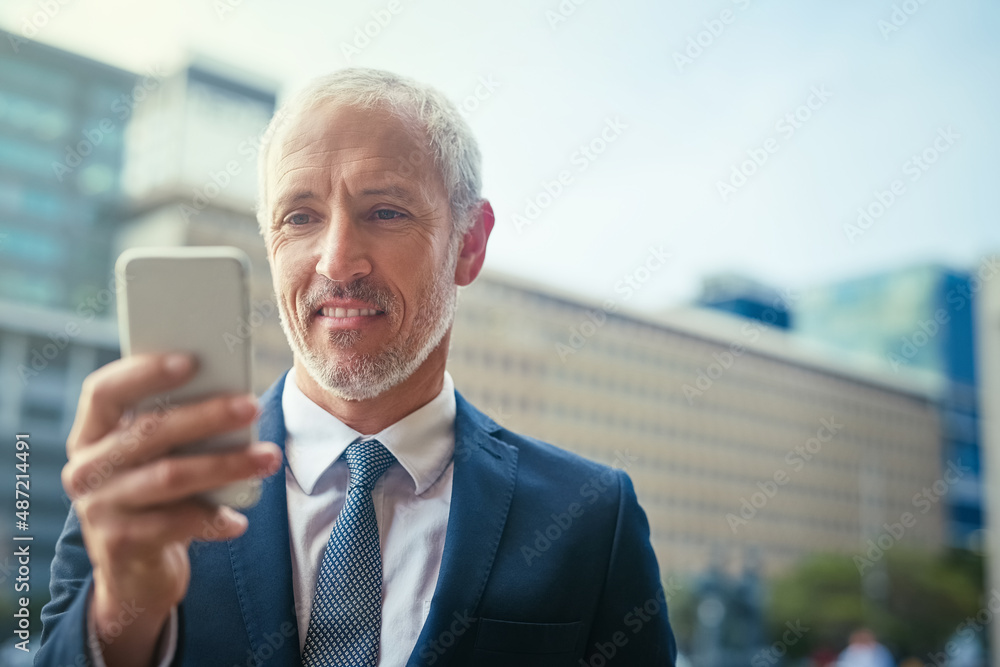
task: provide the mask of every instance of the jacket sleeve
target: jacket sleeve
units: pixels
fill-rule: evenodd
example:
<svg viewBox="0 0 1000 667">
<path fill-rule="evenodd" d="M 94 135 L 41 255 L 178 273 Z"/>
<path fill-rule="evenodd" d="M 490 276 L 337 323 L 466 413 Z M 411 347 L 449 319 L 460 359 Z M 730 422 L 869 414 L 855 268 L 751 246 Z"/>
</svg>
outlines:
<svg viewBox="0 0 1000 667">
<path fill-rule="evenodd" d="M 89 637 L 87 617 L 89 595 L 93 582 L 91 564 L 84 545 L 80 523 L 72 507 L 56 545 L 55 556 L 51 565 L 50 588 L 51 599 L 43 608 L 41 614 L 42 627 L 41 646 L 35 657 L 33 664 L 40 667 L 92 667 L 95 663 L 87 646 Z M 181 664 L 182 642 L 179 636 L 174 636 L 175 646 L 171 665 L 177 666 Z M 179 635 L 181 611 L 178 607 L 175 635 Z"/>
<path fill-rule="evenodd" d="M 668 617 L 667 603 L 669 596 L 660 577 L 659 568 L 651 545 L 649 526 L 645 513 L 639 505 L 630 478 L 619 469 L 619 506 L 612 551 L 599 607 L 586 646 L 584 664 L 602 664 L 606 662 L 634 667 L 675 667 L 676 646 Z M 599 655 L 605 660 L 596 660 Z"/>
<path fill-rule="evenodd" d="M 79 522 L 74 510 L 71 507 L 62 532 L 56 544 L 55 555 L 51 567 L 50 589 L 51 599 L 41 610 L 42 631 L 40 648 L 35 657 L 34 664 L 38 666 L 91 665 L 86 647 L 87 628 L 86 603 L 92 582 L 91 565 L 85 549 Z"/>
</svg>

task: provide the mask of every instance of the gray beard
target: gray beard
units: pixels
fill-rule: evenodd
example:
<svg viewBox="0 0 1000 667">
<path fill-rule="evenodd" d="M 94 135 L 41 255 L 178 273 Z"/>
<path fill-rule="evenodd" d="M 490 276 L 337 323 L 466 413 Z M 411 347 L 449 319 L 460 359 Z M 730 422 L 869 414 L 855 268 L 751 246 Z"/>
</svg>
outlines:
<svg viewBox="0 0 1000 667">
<path fill-rule="evenodd" d="M 359 401 L 376 397 L 405 381 L 418 369 L 441 342 L 453 324 L 457 300 L 457 288 L 453 281 L 458 245 L 459 238 L 450 240 L 448 251 L 449 259 L 441 272 L 436 275 L 413 322 L 412 333 L 406 339 L 394 341 L 385 348 L 373 354 L 352 353 L 340 362 L 309 348 L 304 337 L 309 321 L 302 321 L 294 328 L 290 325 L 283 299 L 278 299 L 279 321 L 293 352 L 315 382 L 332 395 L 343 400 Z M 321 290 L 312 290 L 301 298 L 297 305 L 304 318 L 312 318 L 318 307 L 310 307 L 331 295 L 341 298 L 354 298 L 371 303 L 385 313 L 391 327 L 398 324 L 401 314 L 391 295 L 361 280 L 357 283 L 346 285 L 331 282 Z M 346 351 L 353 347 L 364 335 L 360 330 L 328 331 L 326 340 L 333 346 Z"/>
</svg>

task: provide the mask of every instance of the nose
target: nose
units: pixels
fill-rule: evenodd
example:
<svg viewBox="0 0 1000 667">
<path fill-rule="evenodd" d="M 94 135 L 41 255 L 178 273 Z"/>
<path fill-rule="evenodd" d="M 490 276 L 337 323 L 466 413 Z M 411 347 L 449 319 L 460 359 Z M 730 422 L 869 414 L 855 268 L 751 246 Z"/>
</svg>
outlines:
<svg viewBox="0 0 1000 667">
<path fill-rule="evenodd" d="M 333 211 L 316 249 L 318 254 L 316 272 L 333 281 L 350 282 L 369 274 L 372 268 L 364 233 L 348 213 L 341 211 Z"/>
</svg>

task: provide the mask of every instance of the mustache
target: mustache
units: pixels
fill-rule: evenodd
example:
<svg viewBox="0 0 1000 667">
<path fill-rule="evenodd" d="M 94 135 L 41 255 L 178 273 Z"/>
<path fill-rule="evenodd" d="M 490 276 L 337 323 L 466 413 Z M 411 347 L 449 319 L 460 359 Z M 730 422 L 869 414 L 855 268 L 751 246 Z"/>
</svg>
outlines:
<svg viewBox="0 0 1000 667">
<path fill-rule="evenodd" d="M 322 283 L 312 286 L 302 298 L 303 313 L 311 313 L 317 311 L 322 303 L 328 299 L 352 299 L 366 302 L 372 305 L 378 310 L 388 313 L 392 312 L 395 302 L 392 292 L 386 288 L 377 284 L 368 277 L 364 277 L 350 283 L 333 282 L 327 279 Z"/>
</svg>

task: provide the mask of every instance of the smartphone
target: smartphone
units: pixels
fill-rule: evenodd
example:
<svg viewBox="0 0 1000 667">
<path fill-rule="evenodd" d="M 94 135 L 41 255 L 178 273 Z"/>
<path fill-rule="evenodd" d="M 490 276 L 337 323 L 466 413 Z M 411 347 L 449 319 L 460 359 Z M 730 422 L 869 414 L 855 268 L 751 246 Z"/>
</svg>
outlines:
<svg viewBox="0 0 1000 667">
<path fill-rule="evenodd" d="M 196 357 L 198 366 L 194 378 L 182 387 L 147 398 L 137 404 L 135 412 L 164 411 L 186 403 L 198 402 L 219 394 L 249 393 L 252 389 L 251 378 L 252 349 L 249 323 L 249 258 L 238 247 L 206 247 L 132 248 L 122 253 L 116 263 L 116 283 L 119 289 L 118 318 L 122 356 L 147 353 L 186 352 Z M 260 499 L 261 485 L 259 478 L 237 482 L 204 495 L 206 501 L 238 508 L 250 507 Z M 210 452 L 246 446 L 256 439 L 256 425 L 221 434 L 178 449 L 176 455 Z"/>
</svg>

